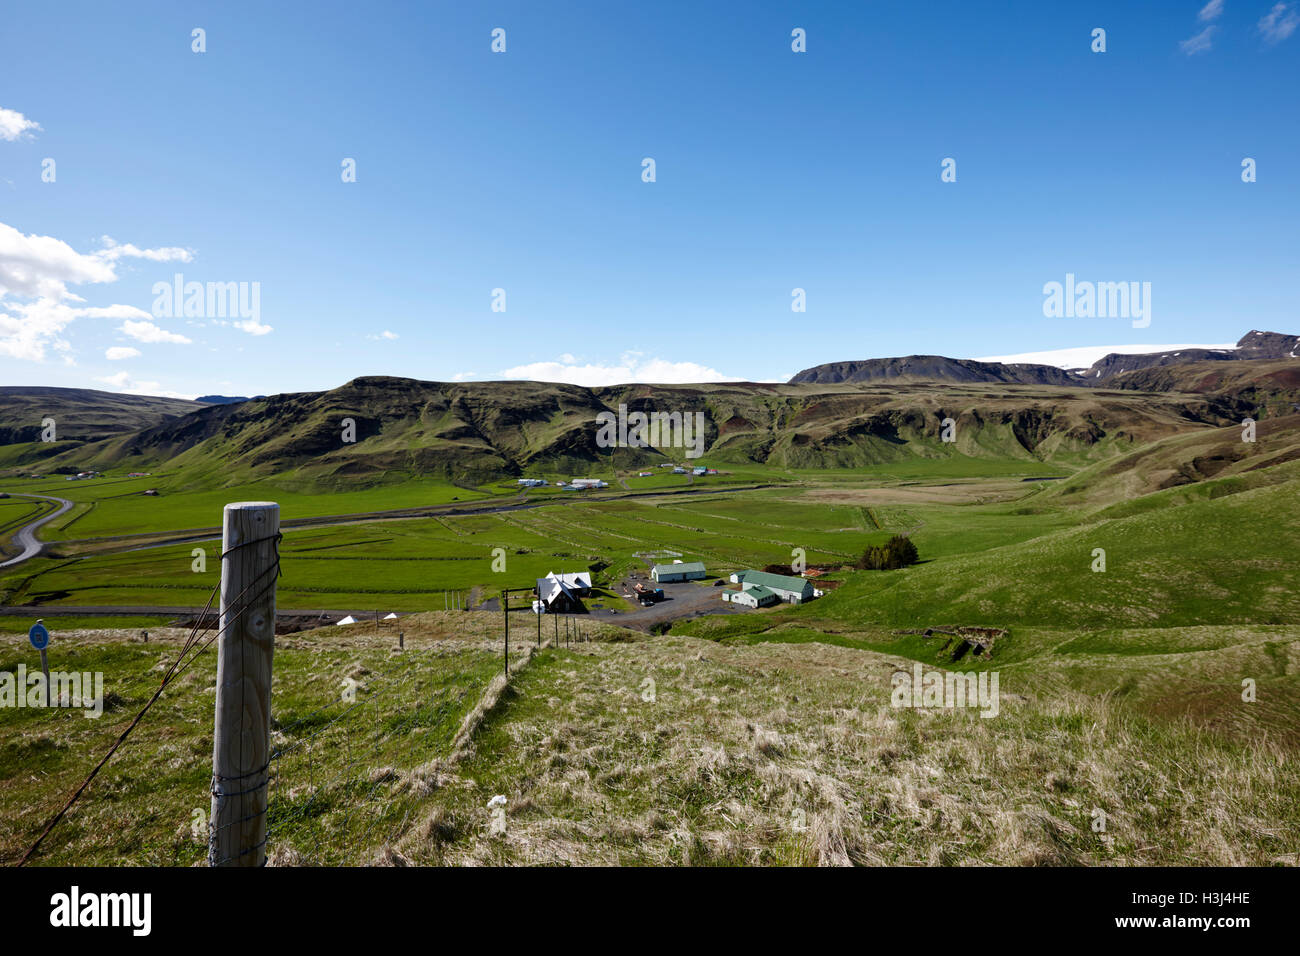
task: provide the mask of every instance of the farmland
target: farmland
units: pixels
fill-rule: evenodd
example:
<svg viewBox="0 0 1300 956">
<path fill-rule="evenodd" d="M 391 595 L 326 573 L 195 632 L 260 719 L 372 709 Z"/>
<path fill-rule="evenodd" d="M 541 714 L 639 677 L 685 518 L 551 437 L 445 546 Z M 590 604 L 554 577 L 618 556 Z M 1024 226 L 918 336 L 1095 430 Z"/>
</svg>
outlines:
<svg viewBox="0 0 1300 956">
<path fill-rule="evenodd" d="M 521 493 L 512 478 L 452 484 L 429 476 L 328 488 L 295 474 L 224 486 L 190 467 L 76 481 L 7 478 L 4 491 L 58 494 L 77 505 L 42 531 L 47 552 L 0 574 L 0 602 L 41 607 L 61 665 L 102 672 L 111 695 L 99 722 L 67 712 L 5 711 L 0 757 L 6 814 L 0 854 L 12 861 L 96 752 L 128 721 L 182 638 L 167 610 L 203 606 L 219 579 L 219 509 L 229 500 L 279 500 L 284 527 L 277 598 L 280 610 L 363 614 L 362 623 L 282 634 L 277 640 L 272 705 L 277 752 L 268 843 L 272 863 L 1272 864 L 1297 862 L 1300 641 L 1296 421 L 1285 418 L 1262 427 L 1260 447 L 1240 450 L 1235 429 L 1202 427 L 1098 459 L 947 455 L 813 469 L 736 462 L 704 477 L 587 466 L 610 487 L 576 494 L 554 486 L 572 470 L 533 469 L 553 484 Z M 214 660 L 206 655 L 165 696 L 40 859 L 187 865 L 204 857 L 193 814 L 206 806 Z M 736 569 L 789 564 L 801 551 L 825 595 L 805 605 L 666 619 L 649 634 L 616 586 L 655 554 L 705 562 L 711 580 Z M 502 682 L 500 613 L 456 611 L 555 570 L 591 569 L 597 589 L 580 643 L 569 644 L 559 623 L 538 633 L 523 619 L 510 683 Z M 912 665 L 1001 675 L 1000 715 L 892 708 L 890 680 Z M 856 557 L 898 533 L 911 537 L 921 563 L 893 572 L 855 570 Z M 22 637 L 32 613 L 0 615 L 4 670 L 32 661 Z M 0 499 L 0 520 L 11 530 L 48 508 L 30 499 Z M 999 635 L 986 651 L 944 634 L 977 627 Z M 1090 826 L 1097 808 L 1111 821 L 1103 839 Z"/>
<path fill-rule="evenodd" d="M 105 494 L 124 482 L 68 482 L 82 506 L 55 522 L 51 552 L 0 577 L 5 603 L 185 607 L 202 605 L 220 573 L 215 527 L 207 540 L 143 547 L 155 538 L 217 524 L 223 501 L 271 497 L 281 503 L 283 521 L 446 503 L 448 487 L 476 507 L 537 505 L 476 515 L 443 510 L 425 517 L 395 518 L 287 531 L 281 548 L 280 607 L 413 611 L 445 607 L 444 592 L 527 586 L 551 569 L 596 567 L 606 580 L 642 563 L 636 554 L 672 550 L 717 572 L 791 561 L 793 549 L 802 548 L 809 564 L 850 565 L 868 544 L 879 544 L 894 532 L 915 530 L 939 552 L 955 547 L 947 533 L 963 526 L 962 549 L 986 547 L 1033 536 L 1063 520 L 1059 516 L 1008 521 L 1011 502 L 1042 491 L 1019 464 L 1004 465 L 1002 477 L 955 477 L 943 482 L 945 497 L 964 502 L 956 519 L 951 505 L 922 502 L 900 506 L 835 503 L 839 498 L 916 480 L 847 473 L 768 475 L 757 487 L 751 474 L 744 483 L 699 481 L 672 487 L 662 494 L 629 493 L 617 486 L 604 493 L 553 495 L 484 494 L 444 485 L 431 491 L 425 483 L 337 495 L 295 495 L 262 485 L 190 493 L 177 488 L 158 497 Z M 133 549 L 95 554 L 106 545 L 92 538 L 133 533 L 139 539 L 114 545 Z M 505 551 L 505 572 L 493 570 L 497 548 Z M 194 548 L 204 551 L 206 569 L 195 571 Z"/>
</svg>

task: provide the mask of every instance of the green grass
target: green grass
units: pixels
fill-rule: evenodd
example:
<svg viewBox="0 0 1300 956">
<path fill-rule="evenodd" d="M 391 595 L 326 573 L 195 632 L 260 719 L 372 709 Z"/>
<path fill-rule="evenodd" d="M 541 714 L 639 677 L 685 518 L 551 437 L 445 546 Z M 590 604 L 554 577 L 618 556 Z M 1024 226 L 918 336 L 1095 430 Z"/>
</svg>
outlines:
<svg viewBox="0 0 1300 956">
<path fill-rule="evenodd" d="M 42 618 L 56 644 L 61 632 L 113 629 L 147 629 L 165 626 L 172 620 L 168 617 L 130 615 L 124 616 L 57 615 Z M 27 634 L 36 617 L 27 617 L 5 615 L 0 617 L 0 634 Z"/>
<path fill-rule="evenodd" d="M 407 624 L 407 651 L 398 654 L 394 633 L 377 639 L 345 629 L 278 641 L 272 695 L 273 747 L 282 754 L 273 765 L 269 826 L 271 851 L 294 852 L 301 861 L 329 864 L 368 862 L 374 846 L 398 830 L 424 795 L 409 776 L 417 768 L 448 754 L 456 729 L 500 667 L 499 651 L 475 642 L 448 641 L 445 632 L 422 633 L 419 623 Z M 196 839 L 190 825 L 209 810 L 215 657 L 209 652 L 162 697 L 42 849 L 38 863 L 65 865 L 188 865 L 204 858 L 206 836 Z M 133 717 L 157 685 L 161 665 L 176 655 L 177 643 L 109 643 L 76 639 L 59 647 L 62 669 L 102 673 L 108 705 L 101 719 L 88 719 L 77 710 L 7 709 L 0 746 L 0 862 L 13 863 L 57 807 Z M 0 671 L 13 671 L 31 655 L 13 638 L 0 643 Z M 342 699 L 346 680 L 357 681 L 355 703 Z"/>
</svg>

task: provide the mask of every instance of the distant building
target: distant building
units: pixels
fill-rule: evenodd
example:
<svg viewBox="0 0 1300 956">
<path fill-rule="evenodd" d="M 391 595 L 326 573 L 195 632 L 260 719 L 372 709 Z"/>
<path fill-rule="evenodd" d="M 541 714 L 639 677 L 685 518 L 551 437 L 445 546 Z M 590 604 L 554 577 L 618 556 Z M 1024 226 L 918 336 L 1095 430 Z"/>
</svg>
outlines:
<svg viewBox="0 0 1300 956">
<path fill-rule="evenodd" d="M 570 483 L 570 487 L 581 490 L 597 488 L 604 488 L 608 487 L 608 483 L 600 479 L 586 478 L 573 479 Z"/>
<path fill-rule="evenodd" d="M 707 574 L 704 564 L 700 562 L 675 562 L 671 564 L 653 566 L 651 570 L 652 579 L 660 583 L 667 583 L 703 579 Z"/>
<path fill-rule="evenodd" d="M 743 592 L 756 587 L 761 587 L 776 594 L 780 601 L 791 603 L 802 603 L 816 596 L 812 583 L 802 578 L 754 570 L 746 570 L 733 573 L 730 577 L 731 583 L 740 584 Z"/>
<path fill-rule="evenodd" d="M 547 481 L 543 479 L 525 478 L 517 479 L 517 485 L 524 487 L 541 487 L 547 485 Z"/>
<path fill-rule="evenodd" d="M 638 473 L 638 477 L 648 477 L 652 476 L 652 472 L 643 471 Z"/>
<path fill-rule="evenodd" d="M 707 474 L 707 469 L 702 466 L 698 466 L 693 469 L 693 475 L 699 476 Z"/>
<path fill-rule="evenodd" d="M 727 589 L 722 591 L 722 598 L 724 602 L 756 608 L 778 603 L 783 599 L 776 592 L 762 585 L 754 585 L 749 587 L 738 590 Z"/>
<path fill-rule="evenodd" d="M 674 466 L 672 472 L 674 474 L 687 474 L 687 470 L 683 467 L 679 466 Z"/>
</svg>

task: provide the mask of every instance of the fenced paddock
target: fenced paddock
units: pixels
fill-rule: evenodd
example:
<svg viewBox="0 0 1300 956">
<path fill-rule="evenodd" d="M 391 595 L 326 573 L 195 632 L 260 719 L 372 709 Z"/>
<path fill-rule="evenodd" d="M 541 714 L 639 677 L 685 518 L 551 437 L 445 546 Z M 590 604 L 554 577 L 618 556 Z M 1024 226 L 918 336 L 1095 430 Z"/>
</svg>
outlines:
<svg viewBox="0 0 1300 956">
<path fill-rule="evenodd" d="M 277 639 L 274 668 L 267 846 L 269 862 L 305 865 L 369 862 L 376 848 L 394 836 L 438 783 L 436 763 L 447 757 L 458 729 L 501 668 L 500 622 L 492 616 L 437 613 L 381 623 L 323 628 Z M 216 658 L 208 652 L 168 688 L 136 730 L 52 832 L 28 865 L 192 865 L 207 859 Z M 76 710 L 8 709 L 0 736 L 0 864 L 15 864 L 41 829 L 150 696 L 189 632 L 154 628 L 146 645 L 133 630 L 54 640 L 52 667 L 103 672 L 107 706 L 101 719 L 88 719 Z M 0 638 L 0 670 L 12 670 L 32 655 L 24 636 Z M 346 681 L 356 681 L 350 701 Z M 399 630 L 406 649 L 397 649 Z"/>
</svg>

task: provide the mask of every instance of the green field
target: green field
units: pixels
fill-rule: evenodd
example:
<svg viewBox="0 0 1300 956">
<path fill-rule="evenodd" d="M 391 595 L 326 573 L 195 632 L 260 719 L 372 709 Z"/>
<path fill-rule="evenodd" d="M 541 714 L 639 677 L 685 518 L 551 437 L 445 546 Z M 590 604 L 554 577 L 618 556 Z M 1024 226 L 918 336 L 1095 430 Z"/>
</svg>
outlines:
<svg viewBox="0 0 1300 956">
<path fill-rule="evenodd" d="M 367 625 L 279 638 L 275 659 L 277 740 L 288 745 L 270 818 L 274 863 L 943 863 L 1296 864 L 1300 785 L 1293 758 L 1300 741 L 1300 508 L 1300 462 L 1281 460 L 1159 490 L 1116 492 L 1113 468 L 950 457 L 865 468 L 804 471 L 738 467 L 720 482 L 641 479 L 659 493 L 634 495 L 617 480 L 601 493 L 519 492 L 507 480 L 476 491 L 427 480 L 319 495 L 270 483 L 215 490 L 144 478 L 165 493 L 145 499 L 123 478 L 37 485 L 80 502 L 53 530 L 51 551 L 0 576 L 3 603 L 107 608 L 92 619 L 46 612 L 61 662 L 103 670 L 119 698 L 102 721 L 29 710 L 2 714 L 3 852 L 11 860 L 50 808 L 32 796 L 47 778 L 66 789 L 141 700 L 169 645 L 138 640 L 168 618 L 113 615 L 113 606 L 202 606 L 219 580 L 217 539 L 141 547 L 172 532 L 217 526 L 225 501 L 279 499 L 285 518 L 340 516 L 340 522 L 286 530 L 277 600 L 282 608 L 437 612 L 403 620 L 418 667 L 390 681 L 392 633 Z M 828 571 L 817 580 L 827 593 L 810 604 L 680 620 L 654 638 L 599 625 L 601 644 L 545 649 L 483 713 L 472 744 L 452 740 L 500 664 L 497 615 L 443 612 L 449 592 L 487 597 L 555 570 L 593 569 L 600 587 L 645 564 L 639 552 L 675 552 L 716 574 L 790 561 L 797 550 Z M 165 700 L 138 749 L 124 753 L 81 815 L 64 830 L 46 860 L 188 864 L 203 857 L 188 820 L 203 804 L 211 717 L 210 660 Z M 990 721 L 958 712 L 899 712 L 888 705 L 890 674 L 909 663 L 1001 675 L 1002 715 Z M 856 556 L 899 532 L 911 536 L 922 560 L 897 572 L 855 571 Z M 372 689 L 358 723 L 322 724 L 316 710 L 338 713 L 337 685 L 351 674 Z M 354 514 L 452 502 L 523 509 L 350 521 Z M 28 618 L 0 617 L 11 667 L 35 660 L 22 638 Z M 923 630 L 996 628 L 991 650 Z M 510 837 L 490 835 L 486 801 L 506 794 Z M 295 757 L 293 729 L 331 728 L 315 749 Z M 14 527 L 38 508 L 0 499 L 0 527 Z M 1111 837 L 1099 840 L 1088 827 L 1093 806 L 1112 815 Z M 816 824 L 795 836 L 781 822 L 805 810 Z M 654 678 L 662 704 L 646 709 L 636 689 Z M 150 807 L 120 825 L 122 805 Z M 603 607 L 628 607 L 606 591 Z M 85 540 L 132 534 L 126 543 Z M 207 569 L 192 571 L 197 547 Z"/>
</svg>

